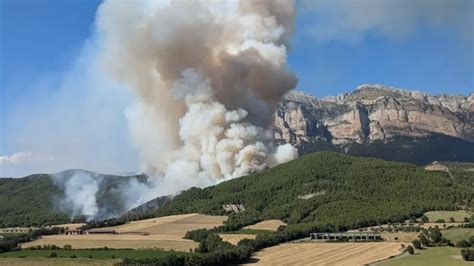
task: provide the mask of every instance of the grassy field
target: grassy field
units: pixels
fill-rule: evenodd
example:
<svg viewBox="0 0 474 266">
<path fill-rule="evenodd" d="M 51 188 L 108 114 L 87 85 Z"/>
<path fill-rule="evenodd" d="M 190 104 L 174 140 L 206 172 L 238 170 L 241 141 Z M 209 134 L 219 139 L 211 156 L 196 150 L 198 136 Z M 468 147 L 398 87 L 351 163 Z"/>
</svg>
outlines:
<svg viewBox="0 0 474 266">
<path fill-rule="evenodd" d="M 252 257 L 256 264 L 269 265 L 365 265 L 369 263 L 385 259 L 391 256 L 396 256 L 402 252 L 400 243 L 394 243 L 381 242 L 377 243 L 293 243 L 283 244 L 265 249 L 258 252 Z"/>
<path fill-rule="evenodd" d="M 407 255 L 397 258 L 386 261 L 376 264 L 378 266 L 448 266 L 446 265 L 453 266 L 473 265 L 473 263 L 470 263 L 463 260 L 460 255 L 460 249 L 456 248 L 446 247 L 440 247 L 436 248 L 431 248 L 424 250 L 419 251 L 418 249 L 414 255 Z"/>
<path fill-rule="evenodd" d="M 266 220 L 256 224 L 244 227 L 243 229 L 263 230 L 276 231 L 280 226 L 284 226 L 287 225 L 283 222 L 279 220 Z"/>
<path fill-rule="evenodd" d="M 112 250 L 107 250 L 23 250 L 11 252 L 4 253 L 0 254 L 0 258 L 12 258 L 33 257 L 37 258 L 39 257 L 46 258 L 53 252 L 55 252 L 59 258 L 70 258 L 71 256 L 75 256 L 78 258 L 91 258 L 98 259 L 131 258 L 151 258 L 162 257 L 171 254 L 183 254 L 184 252 L 161 251 L 153 250 L 138 250 L 126 249 Z"/>
<path fill-rule="evenodd" d="M 6 258 L 0 257 L 0 265 L 5 266 L 33 266 L 75 266 L 112 266 L 121 261 L 120 259 L 95 259 L 73 258 Z"/>
<path fill-rule="evenodd" d="M 191 240 L 182 239 L 187 231 L 203 228 L 212 228 L 220 225 L 228 218 L 225 216 L 212 216 L 196 214 L 186 214 L 184 215 L 175 215 L 138 221 L 114 227 L 100 228 L 96 230 L 115 230 L 124 233 L 137 232 L 150 234 L 149 235 L 131 234 L 100 234 L 78 235 L 57 235 L 45 236 L 35 241 L 22 244 L 22 248 L 26 248 L 38 245 L 50 245 L 54 244 L 61 247 L 65 245 L 71 245 L 73 249 L 92 249 L 105 247 L 119 249 L 140 249 L 159 248 L 167 250 L 171 250 L 188 251 L 197 247 L 197 243 Z"/>
<path fill-rule="evenodd" d="M 471 236 L 474 236 L 474 228 L 452 228 L 450 229 L 449 229 L 442 231 L 443 236 L 450 240 L 454 243 L 456 243 L 456 242 L 464 239 L 468 241 Z"/>
<path fill-rule="evenodd" d="M 435 222 L 440 219 L 444 219 L 446 223 L 447 222 L 448 222 L 451 216 L 455 219 L 455 222 L 464 222 L 464 217 L 470 218 L 472 214 L 472 213 L 465 211 L 459 210 L 461 211 L 431 211 L 424 214 L 429 218 L 430 223 L 431 222 Z"/>
</svg>

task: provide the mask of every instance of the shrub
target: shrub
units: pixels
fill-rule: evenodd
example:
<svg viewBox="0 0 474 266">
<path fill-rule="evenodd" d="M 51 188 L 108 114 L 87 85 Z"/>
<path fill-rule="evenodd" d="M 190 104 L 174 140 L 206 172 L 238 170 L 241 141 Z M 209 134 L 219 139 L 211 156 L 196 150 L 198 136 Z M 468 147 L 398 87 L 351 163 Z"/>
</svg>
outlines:
<svg viewBox="0 0 474 266">
<path fill-rule="evenodd" d="M 470 249 L 466 248 L 461 250 L 461 255 L 464 260 L 469 261 L 474 261 L 474 249 Z"/>
<path fill-rule="evenodd" d="M 466 248 L 471 246 L 469 242 L 466 240 L 461 240 L 456 243 L 456 247 L 462 248 Z"/>
<path fill-rule="evenodd" d="M 414 248 L 410 245 L 408 245 L 408 247 L 406 249 L 407 252 L 411 255 L 415 254 L 414 253 Z"/>
<path fill-rule="evenodd" d="M 422 242 L 421 244 L 420 240 L 416 239 L 412 241 L 413 247 L 416 249 L 422 249 Z"/>
<path fill-rule="evenodd" d="M 63 246 L 63 249 L 66 250 L 71 250 L 72 248 L 72 246 L 68 244 L 67 244 Z"/>
<path fill-rule="evenodd" d="M 48 258 L 57 258 L 58 256 L 56 252 L 51 252 L 48 256 Z"/>
</svg>

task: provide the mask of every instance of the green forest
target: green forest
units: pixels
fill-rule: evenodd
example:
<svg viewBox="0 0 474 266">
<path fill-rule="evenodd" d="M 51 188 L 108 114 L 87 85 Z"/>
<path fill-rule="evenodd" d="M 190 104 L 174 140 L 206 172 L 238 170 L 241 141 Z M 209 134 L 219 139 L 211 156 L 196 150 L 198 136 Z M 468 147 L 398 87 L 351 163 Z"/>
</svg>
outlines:
<svg viewBox="0 0 474 266">
<path fill-rule="evenodd" d="M 294 161 L 258 173 L 232 180 L 205 189 L 193 188 L 182 193 L 153 213 L 148 213 L 148 216 L 161 216 L 182 213 L 226 214 L 222 205 L 231 204 L 242 204 L 246 210 L 234 220 L 250 220 L 281 219 L 290 224 L 313 223 L 321 224 L 326 223 L 347 227 L 355 227 L 402 221 L 413 216 L 420 217 L 423 212 L 430 210 L 449 210 L 473 207 L 474 186 L 466 186 L 466 181 L 461 184 L 452 180 L 447 173 L 426 171 L 421 167 L 410 164 L 385 161 L 378 159 L 355 157 L 329 152 L 321 152 L 306 155 Z M 308 199 L 302 199 L 301 196 L 316 195 Z"/>
</svg>

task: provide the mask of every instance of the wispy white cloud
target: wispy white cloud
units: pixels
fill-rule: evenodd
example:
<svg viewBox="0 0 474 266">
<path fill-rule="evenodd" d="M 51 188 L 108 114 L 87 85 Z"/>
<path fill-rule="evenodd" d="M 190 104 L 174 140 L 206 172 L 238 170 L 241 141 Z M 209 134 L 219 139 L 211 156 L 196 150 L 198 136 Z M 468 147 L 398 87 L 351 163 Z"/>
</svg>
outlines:
<svg viewBox="0 0 474 266">
<path fill-rule="evenodd" d="M 10 108 L 1 110 L 6 113 L 2 123 L 2 145 L 0 145 L 0 154 L 14 154 L 2 157 L 0 165 L 0 177 L 12 176 L 19 177 L 34 173 L 52 173 L 71 168 L 79 168 L 108 173 L 136 171 L 138 167 L 137 163 L 136 154 L 128 143 L 128 130 L 125 115 L 125 109 L 129 105 L 131 97 L 128 91 L 107 79 L 96 60 L 97 49 L 93 41 L 87 43 L 70 68 L 62 73 L 51 73 L 40 80 L 32 80 L 29 88 L 14 88 L 22 95 Z"/>
<path fill-rule="evenodd" d="M 426 27 L 458 34 L 464 38 L 472 39 L 474 35 L 474 1 L 468 0 L 300 0 L 299 14 L 305 17 L 307 23 L 302 30 L 307 37 L 320 42 L 331 41 L 357 42 L 362 40 L 369 34 L 375 34 L 398 40 L 406 38 L 414 34 L 419 27 Z"/>
</svg>

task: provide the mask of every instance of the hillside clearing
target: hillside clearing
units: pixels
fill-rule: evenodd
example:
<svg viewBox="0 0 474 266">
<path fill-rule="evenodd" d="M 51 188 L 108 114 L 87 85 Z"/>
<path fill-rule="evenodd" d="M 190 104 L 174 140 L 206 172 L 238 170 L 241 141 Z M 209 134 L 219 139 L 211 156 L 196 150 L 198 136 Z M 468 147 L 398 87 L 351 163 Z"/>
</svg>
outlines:
<svg viewBox="0 0 474 266">
<path fill-rule="evenodd" d="M 286 226 L 286 223 L 283 222 L 279 220 L 267 220 L 248 226 L 242 228 L 245 229 L 249 229 L 262 230 L 277 231 L 277 229 L 281 226 Z"/>
<path fill-rule="evenodd" d="M 212 216 L 197 214 L 183 214 L 150 219 L 132 222 L 127 224 L 113 227 L 107 227 L 94 229 L 91 231 L 112 230 L 122 233 L 146 233 L 150 235 L 130 234 L 100 234 L 78 235 L 58 235 L 44 236 L 35 241 L 22 244 L 22 248 L 26 248 L 38 245 L 50 245 L 54 244 L 61 247 L 67 244 L 71 245 L 73 249 L 86 249 L 106 247 L 120 249 L 129 248 L 136 249 L 159 248 L 167 250 L 172 250 L 188 251 L 197 247 L 197 243 L 183 238 L 187 231 L 204 228 L 212 228 L 220 225 L 228 218 L 225 216 Z"/>
<path fill-rule="evenodd" d="M 402 250 L 400 243 L 390 243 L 380 242 L 378 243 L 290 243 L 268 248 L 258 252 L 251 258 L 257 259 L 256 264 L 261 265 L 351 265 L 363 265 L 401 254 Z"/>
<path fill-rule="evenodd" d="M 461 257 L 459 248 L 443 247 L 438 247 L 434 248 L 430 248 L 423 250 L 416 250 L 415 255 L 408 255 L 397 258 L 392 259 L 379 263 L 373 265 L 379 266 L 448 266 L 446 265 L 453 266 L 473 265 L 474 264 L 463 260 Z"/>
<path fill-rule="evenodd" d="M 427 212 L 423 215 L 425 215 L 428 217 L 430 222 L 435 222 L 441 219 L 442 219 L 446 222 L 449 222 L 449 220 L 452 216 L 454 218 L 455 222 L 464 222 L 464 218 L 470 218 L 472 214 L 472 213 L 462 210 L 458 210 L 460 211 L 433 211 Z"/>
</svg>

